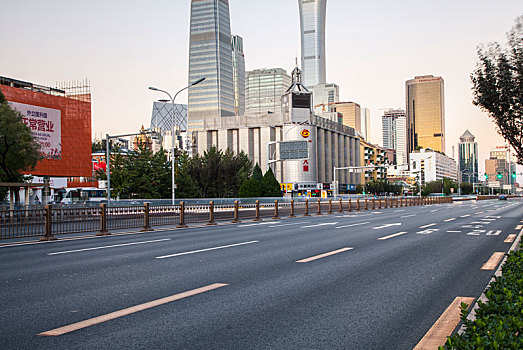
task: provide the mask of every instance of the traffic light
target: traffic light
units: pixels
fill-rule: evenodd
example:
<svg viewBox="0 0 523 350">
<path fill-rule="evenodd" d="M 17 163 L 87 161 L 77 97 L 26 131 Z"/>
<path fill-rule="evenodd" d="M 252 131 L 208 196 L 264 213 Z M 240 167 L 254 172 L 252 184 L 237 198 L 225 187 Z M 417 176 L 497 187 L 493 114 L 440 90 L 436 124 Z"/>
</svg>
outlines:
<svg viewBox="0 0 523 350">
<path fill-rule="evenodd" d="M 512 174 L 512 178 L 515 179 L 516 177 L 516 172 L 513 172 Z"/>
<path fill-rule="evenodd" d="M 485 174 L 485 179 L 487 182 L 489 178 L 488 174 Z"/>
<path fill-rule="evenodd" d="M 497 179 L 502 179 L 503 177 L 504 176 L 500 173 L 497 173 Z"/>
</svg>

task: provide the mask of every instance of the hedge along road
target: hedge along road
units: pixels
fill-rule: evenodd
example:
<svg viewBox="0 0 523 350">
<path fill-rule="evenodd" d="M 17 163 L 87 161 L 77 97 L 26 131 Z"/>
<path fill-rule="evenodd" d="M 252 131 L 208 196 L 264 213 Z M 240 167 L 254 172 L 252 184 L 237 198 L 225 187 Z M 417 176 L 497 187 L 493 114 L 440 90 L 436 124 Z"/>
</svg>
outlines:
<svg viewBox="0 0 523 350">
<path fill-rule="evenodd" d="M 506 252 L 511 244 L 504 243 L 523 217 L 523 204 L 516 200 L 460 203 L 425 207 L 414 207 L 279 220 L 172 231 L 0 248 L 3 292 L 0 319 L 5 326 L 0 331 L 3 348 L 141 348 L 313 348 L 336 349 L 413 348 L 457 296 L 479 297 L 493 273 L 480 269 L 494 252 Z M 59 336 L 37 335 L 85 321 L 93 324 Z M 101 316 L 106 322 L 91 322 Z"/>
</svg>

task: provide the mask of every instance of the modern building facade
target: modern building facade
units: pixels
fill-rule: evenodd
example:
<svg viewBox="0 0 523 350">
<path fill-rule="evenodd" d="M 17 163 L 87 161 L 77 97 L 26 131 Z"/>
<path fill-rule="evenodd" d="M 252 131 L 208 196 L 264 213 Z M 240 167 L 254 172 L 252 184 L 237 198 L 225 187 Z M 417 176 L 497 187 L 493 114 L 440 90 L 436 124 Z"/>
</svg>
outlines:
<svg viewBox="0 0 523 350">
<path fill-rule="evenodd" d="M 333 104 L 334 110 L 335 111 L 343 114 L 343 123 L 344 125 L 355 129 L 358 133 L 362 133 L 361 120 L 361 107 L 358 103 L 352 102 L 338 102 Z"/>
<path fill-rule="evenodd" d="M 459 168 L 460 172 L 461 182 L 476 183 L 478 182 L 479 178 L 478 145 L 475 141 L 475 136 L 471 134 L 469 130 L 465 130 L 467 131 L 460 137 L 460 141 L 458 145 L 459 149 Z"/>
<path fill-rule="evenodd" d="M 383 145 L 387 149 L 393 149 L 396 153 L 396 165 L 408 164 L 407 155 L 407 124 L 405 111 L 400 109 L 395 110 L 390 108 L 389 110 L 385 111 L 382 117 Z"/>
<path fill-rule="evenodd" d="M 406 103 L 408 146 L 408 152 L 410 153 L 414 151 L 419 147 L 432 149 L 441 152 L 445 153 L 445 112 L 444 89 L 444 78 L 428 75 L 426 76 L 419 76 L 406 82 Z"/>
<path fill-rule="evenodd" d="M 291 84 L 291 78 L 284 69 L 277 68 L 271 69 L 260 69 L 247 72 L 246 83 L 246 105 L 245 114 L 248 115 L 274 113 L 280 113 L 281 109 L 281 98 Z"/>
<path fill-rule="evenodd" d="M 301 54 L 303 73 L 303 82 L 307 89 L 317 85 L 326 83 L 325 36 L 326 10 L 326 4 L 327 0 L 299 0 L 300 23 L 301 41 Z"/>
<path fill-rule="evenodd" d="M 315 113 L 328 112 L 333 112 L 333 107 L 332 107 L 335 102 L 339 102 L 339 86 L 335 84 L 332 83 L 328 84 L 319 84 L 309 89 L 313 94 L 313 104 Z"/>
<path fill-rule="evenodd" d="M 173 121 L 173 104 L 170 102 L 163 102 L 157 101 L 153 103 L 153 107 L 151 121 L 151 130 L 156 128 L 161 129 L 162 136 L 168 131 L 172 131 L 174 127 L 186 132 L 188 125 L 188 120 L 187 105 L 183 104 L 174 104 L 174 124 Z"/>
<path fill-rule="evenodd" d="M 244 115 L 245 111 L 245 78 L 246 80 L 245 71 L 245 58 L 243 48 L 243 38 L 235 34 L 232 38 L 232 46 L 233 76 L 234 104 L 234 112 L 236 116 Z"/>
<path fill-rule="evenodd" d="M 457 182 L 457 165 L 455 160 L 441 153 L 431 150 L 421 149 L 421 150 L 411 153 L 409 157 L 410 163 L 410 170 L 413 175 L 420 178 L 422 184 L 433 181 L 441 181 L 445 178 L 449 178 Z"/>
<path fill-rule="evenodd" d="M 229 8 L 228 0 L 191 0 L 190 48 L 189 55 L 189 84 L 205 76 L 205 81 L 189 89 L 188 107 L 189 123 L 189 129 L 204 128 L 206 122 L 223 117 L 234 116 L 233 68 Z"/>
<path fill-rule="evenodd" d="M 370 141 L 370 135 L 371 137 L 370 128 L 370 110 L 367 108 L 361 108 L 361 116 L 362 132 L 361 132 L 364 137 L 366 141 Z"/>
</svg>

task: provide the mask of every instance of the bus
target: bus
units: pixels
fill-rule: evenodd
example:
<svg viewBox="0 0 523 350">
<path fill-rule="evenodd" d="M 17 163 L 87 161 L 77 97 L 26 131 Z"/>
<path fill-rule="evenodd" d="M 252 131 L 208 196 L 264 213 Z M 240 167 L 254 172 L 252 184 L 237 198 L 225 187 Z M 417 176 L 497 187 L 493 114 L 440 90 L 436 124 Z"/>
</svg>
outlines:
<svg viewBox="0 0 523 350">
<path fill-rule="evenodd" d="M 83 202 L 101 202 L 106 200 L 107 194 L 105 189 L 91 188 L 66 188 L 66 193 L 61 201 L 62 204 L 69 204 Z"/>
</svg>

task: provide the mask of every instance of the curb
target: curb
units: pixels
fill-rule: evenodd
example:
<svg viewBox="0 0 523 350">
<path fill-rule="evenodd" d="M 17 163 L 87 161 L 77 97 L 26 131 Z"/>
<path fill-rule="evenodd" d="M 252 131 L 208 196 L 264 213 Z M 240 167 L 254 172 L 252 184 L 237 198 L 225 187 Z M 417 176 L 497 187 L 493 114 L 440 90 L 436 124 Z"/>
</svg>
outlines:
<svg viewBox="0 0 523 350">
<path fill-rule="evenodd" d="M 486 296 L 486 291 L 495 280 L 497 276 L 498 277 L 502 276 L 502 269 L 508 257 L 508 254 L 518 249 L 519 246 L 523 238 L 523 228 L 518 235 L 518 236 L 507 253 L 505 255 L 494 275 L 489 282 L 480 297 L 476 301 L 467 317 L 468 320 L 473 321 L 476 319 L 475 314 L 476 316 L 476 311 L 479 307 L 478 302 L 480 301 L 484 303 L 488 302 L 488 298 Z M 460 329 L 458 330 L 458 334 L 463 334 L 465 330 L 465 326 L 461 325 Z"/>
</svg>

